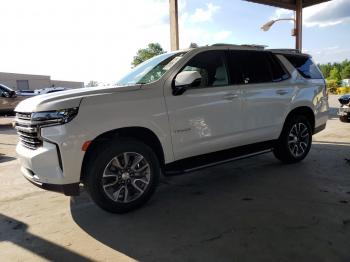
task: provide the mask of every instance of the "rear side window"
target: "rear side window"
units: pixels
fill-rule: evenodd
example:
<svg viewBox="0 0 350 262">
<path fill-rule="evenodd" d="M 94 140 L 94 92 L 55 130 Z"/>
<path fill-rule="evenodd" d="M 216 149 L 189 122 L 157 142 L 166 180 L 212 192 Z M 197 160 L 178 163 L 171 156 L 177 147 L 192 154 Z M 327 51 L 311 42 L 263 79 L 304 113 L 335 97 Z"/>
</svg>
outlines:
<svg viewBox="0 0 350 262">
<path fill-rule="evenodd" d="M 297 55 L 284 55 L 287 60 L 293 65 L 304 78 L 311 79 L 323 79 L 323 77 L 317 66 L 314 64 L 311 58 L 307 56 Z"/>
<path fill-rule="evenodd" d="M 285 80 L 289 78 L 289 75 L 286 70 L 282 67 L 281 63 L 277 57 L 276 57 L 272 54 L 270 54 L 270 63 L 271 67 L 272 79 L 273 82 L 277 82 Z"/>
<path fill-rule="evenodd" d="M 240 64 L 243 79 L 243 83 L 247 84 L 272 82 L 272 78 L 268 58 L 265 53 L 261 52 L 239 52 L 238 56 L 240 56 L 239 61 L 240 61 L 239 66 Z"/>
<path fill-rule="evenodd" d="M 285 71 L 278 59 L 270 53 L 266 52 L 254 51 L 230 51 L 230 77 L 233 84 L 252 84 L 272 82 L 276 82 L 284 80 L 289 78 L 289 74 Z"/>
</svg>

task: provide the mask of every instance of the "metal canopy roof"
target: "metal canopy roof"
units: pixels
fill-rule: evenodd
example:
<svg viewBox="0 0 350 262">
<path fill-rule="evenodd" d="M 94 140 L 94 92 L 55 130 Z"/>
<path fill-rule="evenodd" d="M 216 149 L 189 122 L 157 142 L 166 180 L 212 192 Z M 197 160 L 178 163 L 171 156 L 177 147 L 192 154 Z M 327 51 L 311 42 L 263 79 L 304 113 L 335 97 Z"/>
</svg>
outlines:
<svg viewBox="0 0 350 262">
<path fill-rule="evenodd" d="M 292 10 L 296 10 L 296 5 L 297 7 L 296 0 L 244 0 L 247 1 L 262 4 L 288 9 Z M 312 6 L 317 4 L 329 1 L 331 0 L 302 0 L 302 8 Z"/>
</svg>

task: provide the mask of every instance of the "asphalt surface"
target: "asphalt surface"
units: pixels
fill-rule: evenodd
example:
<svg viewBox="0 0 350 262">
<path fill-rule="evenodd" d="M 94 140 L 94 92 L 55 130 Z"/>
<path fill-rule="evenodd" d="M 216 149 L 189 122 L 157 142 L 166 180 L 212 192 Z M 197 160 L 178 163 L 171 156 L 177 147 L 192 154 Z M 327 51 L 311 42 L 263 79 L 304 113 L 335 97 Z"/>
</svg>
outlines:
<svg viewBox="0 0 350 262">
<path fill-rule="evenodd" d="M 332 109 L 326 130 L 314 136 L 314 142 L 309 155 L 303 162 L 292 165 L 283 165 L 274 158 L 272 153 L 215 167 L 190 174 L 162 179 L 159 189 L 150 202 L 144 207 L 134 212 L 122 215 L 115 215 L 104 212 L 94 205 L 84 191 L 79 197 L 70 198 L 56 193 L 44 191 L 33 186 L 21 176 L 15 154 L 16 134 L 8 125 L 0 125 L 0 261 L 7 261 L 158 261 L 350 261 L 350 123 L 341 123 L 335 115 L 337 104 L 336 97 L 330 96 L 330 102 Z"/>
</svg>

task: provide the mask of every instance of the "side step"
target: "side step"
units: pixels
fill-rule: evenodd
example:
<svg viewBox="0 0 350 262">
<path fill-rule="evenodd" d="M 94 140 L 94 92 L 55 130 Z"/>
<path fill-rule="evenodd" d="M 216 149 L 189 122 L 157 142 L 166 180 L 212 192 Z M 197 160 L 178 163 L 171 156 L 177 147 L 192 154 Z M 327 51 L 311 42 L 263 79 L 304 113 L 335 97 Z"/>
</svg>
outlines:
<svg viewBox="0 0 350 262">
<path fill-rule="evenodd" d="M 265 142 L 259 143 L 238 147 L 226 150 L 201 155 L 180 160 L 165 165 L 165 175 L 170 176 L 182 174 L 199 170 L 205 168 L 227 163 L 233 161 L 251 157 L 271 152 L 273 148 L 275 141 L 269 141 Z"/>
</svg>

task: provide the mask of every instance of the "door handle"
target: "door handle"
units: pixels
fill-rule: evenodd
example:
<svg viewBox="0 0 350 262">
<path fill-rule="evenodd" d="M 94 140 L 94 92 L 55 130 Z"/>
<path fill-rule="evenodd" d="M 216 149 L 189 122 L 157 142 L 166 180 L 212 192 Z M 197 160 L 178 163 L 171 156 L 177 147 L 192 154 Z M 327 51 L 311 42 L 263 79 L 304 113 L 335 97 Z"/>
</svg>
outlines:
<svg viewBox="0 0 350 262">
<path fill-rule="evenodd" d="M 239 97 L 238 96 L 237 94 L 236 94 L 228 94 L 224 96 L 224 99 L 228 100 L 232 100 Z"/>
<path fill-rule="evenodd" d="M 286 90 L 277 90 L 276 93 L 280 95 L 284 95 L 288 93 L 288 91 Z"/>
</svg>

